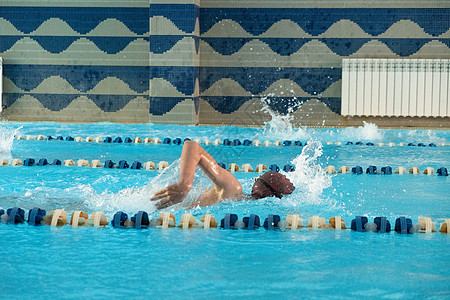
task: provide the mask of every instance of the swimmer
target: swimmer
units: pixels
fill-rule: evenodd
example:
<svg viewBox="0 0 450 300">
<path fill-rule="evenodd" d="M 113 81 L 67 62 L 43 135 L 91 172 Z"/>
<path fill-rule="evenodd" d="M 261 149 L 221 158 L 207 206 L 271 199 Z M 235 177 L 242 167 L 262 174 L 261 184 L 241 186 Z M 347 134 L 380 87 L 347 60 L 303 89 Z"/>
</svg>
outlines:
<svg viewBox="0 0 450 300">
<path fill-rule="evenodd" d="M 241 185 L 233 174 L 219 166 L 212 156 L 206 151 L 196 142 L 187 140 L 184 143 L 180 160 L 180 180 L 176 183 L 169 186 L 157 192 L 151 199 L 151 201 L 160 201 L 157 205 L 158 209 L 163 209 L 181 202 L 187 195 L 191 189 L 193 184 L 195 171 L 197 166 L 205 173 L 212 182 L 214 186 L 199 197 L 193 204 L 193 206 L 210 206 L 220 202 L 224 199 L 230 199 L 236 201 L 256 199 L 273 196 L 280 198 L 284 195 L 291 194 L 295 188 L 288 178 L 281 174 L 276 172 L 268 172 L 257 178 L 252 188 L 251 196 L 243 194 Z"/>
</svg>

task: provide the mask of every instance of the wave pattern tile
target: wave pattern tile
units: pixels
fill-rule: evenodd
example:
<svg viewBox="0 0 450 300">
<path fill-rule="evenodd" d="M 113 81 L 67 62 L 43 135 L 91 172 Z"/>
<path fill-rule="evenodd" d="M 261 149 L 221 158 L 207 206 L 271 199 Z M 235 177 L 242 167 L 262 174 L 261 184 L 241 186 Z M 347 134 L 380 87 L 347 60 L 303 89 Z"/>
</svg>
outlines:
<svg viewBox="0 0 450 300">
<path fill-rule="evenodd" d="M 200 25 L 201 34 L 204 34 L 218 22 L 224 19 L 231 20 L 237 23 L 247 32 L 255 36 L 263 34 L 274 24 L 282 20 L 290 20 L 297 24 L 307 33 L 313 36 L 317 36 L 324 33 L 335 23 L 341 20 L 349 20 L 357 24 L 365 32 L 373 36 L 379 35 L 385 32 L 395 23 L 401 20 L 411 20 L 420 26 L 427 33 L 433 36 L 437 36 L 448 30 L 448 16 L 450 13 L 450 8 L 268 8 L 202 8 L 201 13 L 202 21 Z"/>
<path fill-rule="evenodd" d="M 67 7 L 35 6 L 0 6 L 0 55 L 4 60 L 4 77 L 9 86 L 5 86 L 4 103 L 9 107 L 22 106 L 25 102 L 15 103 L 21 99 L 32 99 L 39 102 L 43 108 L 55 113 L 65 111 L 76 99 L 84 99 L 79 103 L 89 103 L 89 106 L 95 105 L 100 111 L 107 113 L 119 113 L 138 96 L 140 102 L 149 100 L 148 91 L 149 65 L 148 56 L 149 34 L 149 7 L 133 7 L 132 0 L 127 7 L 78 7 L 74 0 L 72 4 L 66 3 Z"/>
<path fill-rule="evenodd" d="M 317 8 L 201 8 L 200 41 L 201 64 L 200 71 L 200 92 L 201 100 L 208 103 L 213 109 L 223 114 L 231 114 L 241 109 L 246 102 L 254 101 L 254 97 L 266 99 L 272 110 L 285 114 L 291 109 L 297 109 L 304 103 L 312 99 L 322 102 L 334 113 L 339 114 L 341 109 L 340 94 L 341 62 L 342 58 L 355 57 L 414 58 L 432 55 L 450 59 L 450 40 L 447 35 L 450 25 L 450 8 L 321 8 L 319 4 Z M 220 90 L 216 83 L 228 79 L 236 81 L 244 92 L 240 95 L 210 95 L 210 87 Z M 283 96 L 279 90 L 289 90 L 289 85 L 287 78 L 299 89 L 294 92 L 285 92 Z M 330 88 L 334 84 L 339 84 L 339 88 Z"/>
<path fill-rule="evenodd" d="M 1 12 L 1 17 L 11 23 L 16 29 L 25 34 L 29 34 L 38 29 L 43 23 L 52 18 L 56 18 L 62 20 L 68 24 L 72 30 L 81 34 L 86 34 L 93 30 L 102 22 L 109 19 L 114 19 L 119 21 L 125 25 L 129 30 L 137 34 L 142 35 L 148 31 L 148 10 L 144 8 L 134 7 L 39 7 L 29 7 L 23 6 L 17 7 L 3 6 Z"/>
<path fill-rule="evenodd" d="M 130 0 L 125 7 L 86 7 L 90 0 L 82 2 L 85 7 L 77 7 L 78 1 L 69 0 L 62 6 L 8 6 L 0 4 L 0 55 L 3 59 L 4 85 L 4 102 L 23 114 L 26 103 L 32 103 L 34 109 L 46 109 L 45 116 L 53 116 L 58 112 L 65 116 L 84 105 L 97 108 L 100 112 L 114 114 L 114 119 L 129 107 L 148 107 L 149 120 L 160 122 L 179 119 L 213 122 L 212 118 L 235 121 L 235 113 L 242 115 L 261 99 L 265 99 L 271 109 L 283 114 L 300 109 L 304 105 L 312 109 L 326 105 L 326 116 L 340 114 L 341 72 L 342 58 L 450 58 L 450 8 L 438 1 L 433 1 L 435 8 L 405 8 L 405 1 L 392 0 L 388 8 L 374 8 L 368 2 L 365 9 L 346 7 L 344 0 L 340 9 L 336 1 L 333 8 L 323 8 L 319 2 L 312 8 L 289 8 L 292 0 L 279 0 L 275 5 L 283 8 L 257 8 L 254 0 L 250 9 L 244 0 L 221 4 L 243 8 L 218 7 L 218 3 L 212 8 L 201 7 L 201 1 L 185 0 L 149 2 L 146 7 L 141 1 Z M 256 110 L 247 112 L 253 117 L 262 113 Z M 183 111 L 194 116 L 180 117 Z M 204 115 L 201 107 L 206 107 Z"/>
</svg>

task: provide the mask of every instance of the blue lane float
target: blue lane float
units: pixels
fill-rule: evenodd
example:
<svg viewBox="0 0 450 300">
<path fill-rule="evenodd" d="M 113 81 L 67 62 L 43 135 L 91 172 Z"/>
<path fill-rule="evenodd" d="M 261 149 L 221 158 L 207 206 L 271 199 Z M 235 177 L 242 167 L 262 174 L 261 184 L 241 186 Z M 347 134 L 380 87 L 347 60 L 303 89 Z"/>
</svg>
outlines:
<svg viewBox="0 0 450 300">
<path fill-rule="evenodd" d="M 38 166 L 45 166 L 49 164 L 46 158 L 41 158 L 38 163 Z"/>
<path fill-rule="evenodd" d="M 112 160 L 106 160 L 104 163 L 104 168 L 113 168 L 114 166 L 114 162 L 113 164 Z"/>
<path fill-rule="evenodd" d="M 105 143 L 112 143 L 112 138 L 110 137 L 104 137 L 106 138 L 102 141 Z"/>
<path fill-rule="evenodd" d="M 136 229 L 139 229 L 148 228 L 150 223 L 148 213 L 144 211 L 140 211 L 132 217 L 131 218 L 131 222 L 135 223 L 134 224 L 134 228 Z"/>
<path fill-rule="evenodd" d="M 381 170 L 381 174 L 384 175 L 392 175 L 392 168 L 389 166 L 384 166 L 386 167 L 382 167 Z"/>
<path fill-rule="evenodd" d="M 409 218 L 403 217 L 399 217 L 401 218 L 397 218 L 395 222 L 395 230 L 397 233 L 404 234 L 413 233 L 411 232 L 412 224 L 412 220 Z"/>
<path fill-rule="evenodd" d="M 243 141 L 243 145 L 246 146 L 251 146 L 252 145 L 252 141 L 251 141 L 247 139 Z"/>
<path fill-rule="evenodd" d="M 274 164 L 270 165 L 268 169 L 269 169 L 269 171 L 275 172 L 279 172 L 280 169 L 278 165 Z"/>
<path fill-rule="evenodd" d="M 355 166 L 357 167 L 353 167 L 351 170 L 352 173 L 354 174 L 359 175 L 363 174 L 363 170 L 361 166 Z"/>
<path fill-rule="evenodd" d="M 351 221 L 351 230 L 361 232 L 365 231 L 365 226 L 368 222 L 368 218 L 364 216 L 357 216 L 356 218 Z"/>
<path fill-rule="evenodd" d="M 252 214 L 251 213 L 250 217 L 244 217 L 243 219 L 244 225 L 245 223 L 244 229 L 250 230 L 254 230 L 259 228 L 260 226 L 260 219 L 258 215 Z"/>
<path fill-rule="evenodd" d="M 222 144 L 226 146 L 228 146 L 232 145 L 232 142 L 228 139 L 224 139 Z"/>
<path fill-rule="evenodd" d="M 40 225 L 43 220 L 43 218 L 46 214 L 46 211 L 42 209 L 35 207 L 29 211 L 28 218 L 28 224 L 31 225 L 36 225 L 34 226 Z"/>
<path fill-rule="evenodd" d="M 284 171 L 287 172 L 291 172 L 295 171 L 295 167 L 294 166 L 290 164 L 286 164 L 283 168 Z"/>
<path fill-rule="evenodd" d="M 175 138 L 172 142 L 173 144 L 178 145 L 182 144 L 182 140 L 179 138 Z"/>
<path fill-rule="evenodd" d="M 116 137 L 113 142 L 114 143 L 122 143 L 123 141 L 121 137 Z"/>
<path fill-rule="evenodd" d="M 391 231 L 391 227 L 390 222 L 385 218 L 387 217 L 377 217 L 375 218 L 374 219 L 374 223 L 376 224 L 377 228 L 377 232 L 382 233 L 386 233 Z"/>
<path fill-rule="evenodd" d="M 128 215 L 125 213 L 121 211 L 115 213 L 111 222 L 112 227 L 117 228 L 123 228 L 125 227 L 125 223 L 128 219 Z"/>
<path fill-rule="evenodd" d="M 24 223 L 25 221 L 25 211 L 22 209 L 18 207 L 14 207 L 14 208 L 7 209 L 7 214 L 9 218 L 8 223 L 11 224 L 17 224 Z"/>
<path fill-rule="evenodd" d="M 275 230 L 280 229 L 279 225 L 278 225 L 281 220 L 281 217 L 278 215 L 269 214 L 267 218 L 265 220 L 263 224 L 263 227 L 267 230 Z"/>
<path fill-rule="evenodd" d="M 130 137 L 126 137 L 124 140 L 124 143 L 132 143 L 133 141 Z"/>
<path fill-rule="evenodd" d="M 125 169 L 129 168 L 129 165 L 126 160 L 120 160 L 118 164 L 118 168 L 121 169 Z"/>
<path fill-rule="evenodd" d="M 138 161 L 134 161 L 131 167 L 131 169 L 142 169 L 142 163 Z"/>
<path fill-rule="evenodd" d="M 371 166 L 373 165 L 369 166 L 366 170 L 366 174 L 372 174 L 372 175 L 377 173 L 377 167 L 375 166 Z"/>
<path fill-rule="evenodd" d="M 26 166 L 34 166 L 35 162 L 35 159 L 31 158 L 28 158 L 24 160 L 23 165 Z"/>
<path fill-rule="evenodd" d="M 437 172 L 438 176 L 448 176 L 448 172 L 446 168 L 444 167 L 442 167 L 438 169 Z"/>
<path fill-rule="evenodd" d="M 227 213 L 223 219 L 221 219 L 220 226 L 220 228 L 227 229 L 237 229 L 235 226 L 235 224 L 238 220 L 238 216 L 235 214 Z"/>
<path fill-rule="evenodd" d="M 67 136 L 65 140 L 68 141 L 74 141 L 74 138 L 71 136 Z"/>
</svg>

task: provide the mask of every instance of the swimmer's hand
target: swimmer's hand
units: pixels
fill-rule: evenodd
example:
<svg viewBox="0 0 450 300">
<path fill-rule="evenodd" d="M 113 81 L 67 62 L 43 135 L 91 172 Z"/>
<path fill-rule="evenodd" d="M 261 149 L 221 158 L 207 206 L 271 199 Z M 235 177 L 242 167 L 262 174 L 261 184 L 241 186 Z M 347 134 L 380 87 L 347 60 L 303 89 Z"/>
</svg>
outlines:
<svg viewBox="0 0 450 300">
<path fill-rule="evenodd" d="M 185 198 L 189 192 L 191 188 L 190 186 L 185 184 L 180 183 L 176 183 L 169 186 L 157 192 L 149 201 L 156 201 L 161 200 L 156 205 L 158 209 L 163 209 L 181 202 Z"/>
</svg>

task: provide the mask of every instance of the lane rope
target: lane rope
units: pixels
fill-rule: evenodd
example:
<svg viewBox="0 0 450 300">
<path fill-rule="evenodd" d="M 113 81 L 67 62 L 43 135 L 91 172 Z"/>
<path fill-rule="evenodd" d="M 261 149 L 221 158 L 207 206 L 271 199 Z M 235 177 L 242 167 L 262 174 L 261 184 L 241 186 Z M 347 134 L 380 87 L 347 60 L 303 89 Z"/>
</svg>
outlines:
<svg viewBox="0 0 450 300">
<path fill-rule="evenodd" d="M 218 138 L 211 140 L 207 139 L 173 138 L 174 139 L 168 137 L 161 139 L 157 137 L 152 139 L 148 137 L 143 139 L 136 137 L 133 139 L 129 137 L 121 138 L 123 137 L 95 137 L 97 138 L 88 137 L 84 138 L 79 136 L 75 137 L 69 136 L 65 137 L 61 136 L 27 135 L 19 135 L 14 138 L 20 140 L 60 141 L 90 142 L 90 143 L 123 144 L 154 144 L 177 145 L 182 145 L 185 140 L 193 140 L 199 144 L 208 145 L 239 146 L 288 146 L 299 147 L 307 145 L 307 142 L 287 140 L 279 141 L 272 141 L 266 140 L 262 142 L 259 140 L 252 140 L 246 139 L 242 141 L 239 139 L 230 139 L 226 138 L 222 140 Z M 431 143 L 420 142 L 416 143 L 412 142 L 403 142 L 397 143 L 389 142 L 385 143 L 381 142 L 376 143 L 359 141 L 355 142 L 350 141 L 344 142 L 338 141 L 334 142 L 328 141 L 323 144 L 327 146 L 347 146 L 351 145 L 358 146 L 385 146 L 392 147 L 396 146 L 419 147 L 427 147 L 450 146 L 450 143 L 446 142 L 436 143 L 431 142 Z"/>
<path fill-rule="evenodd" d="M 28 158 L 23 161 L 17 158 L 11 160 L 5 159 L 0 159 L 0 166 L 14 166 L 12 167 L 26 166 L 30 167 L 35 166 L 55 166 L 95 168 L 120 169 L 132 169 L 136 170 L 140 169 L 149 170 L 163 170 L 169 166 L 168 161 L 160 161 L 156 163 L 149 161 L 143 163 L 139 161 L 135 161 L 129 164 L 126 160 L 120 160 L 117 164 L 111 160 L 107 160 L 102 163 L 100 160 L 93 160 L 90 162 L 85 159 L 80 159 L 75 162 L 71 159 L 67 159 L 62 161 L 58 159 L 54 159 L 50 164 L 47 159 L 43 158 L 36 160 L 32 158 Z M 427 175 L 448 176 L 448 171 L 446 167 L 439 167 L 436 169 L 432 167 L 425 167 L 422 171 L 417 167 L 406 168 L 401 166 L 394 169 L 390 166 L 384 166 L 380 168 L 371 165 L 364 169 L 362 166 L 348 167 L 350 166 L 341 166 L 338 170 L 332 165 L 327 165 L 323 170 L 328 174 L 352 174 L 359 175 L 363 174 L 378 175 L 389 175 L 396 174 L 400 175 L 407 174 L 419 175 L 420 174 Z M 267 171 L 279 172 L 281 170 L 287 172 L 291 172 L 295 171 L 295 166 L 288 164 L 281 167 L 276 164 L 272 164 L 268 166 L 263 164 L 258 164 L 254 169 L 250 163 L 245 163 L 241 166 L 235 163 L 231 163 L 228 167 L 222 162 L 217 163 L 223 168 L 231 172 L 260 173 Z"/>
<path fill-rule="evenodd" d="M 402 216 L 395 219 L 393 228 L 386 216 L 376 217 L 370 222 L 367 216 L 356 216 L 350 223 L 350 228 L 347 228 L 345 220 L 340 216 L 336 216 L 329 218 L 328 222 L 322 217 L 316 215 L 309 218 L 305 227 L 303 220 L 297 215 L 287 215 L 283 221 L 279 215 L 271 214 L 262 222 L 258 215 L 253 214 L 240 220 L 236 214 L 228 213 L 218 223 L 212 214 L 203 215 L 199 221 L 190 212 L 182 215 L 180 221 L 177 225 L 175 216 L 169 212 L 161 212 L 156 218 L 150 218 L 147 212 L 140 211 L 130 218 L 122 211 L 116 212 L 110 223 L 103 211 L 92 212 L 90 217 L 82 211 L 73 211 L 69 223 L 67 212 L 63 209 L 52 210 L 48 216 L 46 211 L 36 207 L 29 211 L 27 221 L 25 217 L 25 210 L 17 207 L 5 210 L 0 207 L 0 223 L 13 224 L 27 223 L 34 226 L 47 225 L 54 227 L 69 225 L 73 227 L 100 227 L 127 228 L 143 229 L 148 228 L 175 228 L 186 229 L 199 228 L 210 229 L 214 228 L 234 230 L 238 229 L 249 230 L 257 230 L 262 227 L 267 230 L 295 230 L 308 229 L 312 230 L 331 229 L 339 231 L 348 229 L 358 232 L 370 232 L 387 233 L 394 231 L 399 234 L 426 233 L 430 234 L 438 231 L 445 234 L 450 234 L 450 219 L 446 219 L 438 225 L 428 217 L 419 217 L 417 223 L 413 224 L 411 218 Z M 37 214 L 40 218 L 36 219 Z"/>
<path fill-rule="evenodd" d="M 168 161 L 160 161 L 156 163 L 149 161 L 143 163 L 139 161 L 135 161 L 131 164 L 124 160 L 120 160 L 117 164 L 111 160 L 107 160 L 102 163 L 100 160 L 93 160 L 90 162 L 85 159 L 80 159 L 75 162 L 71 159 L 62 160 L 56 159 L 50 164 L 46 158 L 36 160 L 32 158 L 28 158 L 23 161 L 17 158 L 15 158 L 10 161 L 7 159 L 0 159 L 0 166 L 14 166 L 12 167 L 26 166 L 30 167 L 35 166 L 55 166 L 95 168 L 120 169 L 132 169 L 136 170 L 140 169 L 151 170 L 163 170 L 169 166 Z M 327 165 L 323 170 L 328 174 L 352 174 L 359 175 L 363 174 L 378 175 L 389 175 L 396 174 L 400 175 L 407 174 L 419 175 L 420 174 L 427 175 L 448 176 L 448 170 L 444 167 L 439 167 L 436 169 L 432 167 L 426 167 L 421 171 L 416 167 L 407 168 L 401 166 L 394 169 L 390 166 L 384 166 L 380 168 L 370 165 L 365 169 L 361 166 L 350 167 L 346 166 L 341 166 L 336 173 L 336 168 L 332 165 Z M 260 173 L 267 171 L 279 172 L 281 170 L 287 172 L 291 172 L 295 171 L 295 166 L 288 164 L 281 167 L 276 164 L 272 164 L 268 166 L 263 164 L 259 164 L 254 168 L 248 163 L 244 163 L 241 167 L 235 163 L 231 163 L 228 167 L 222 162 L 217 163 L 223 168 L 231 172 Z"/>
</svg>

